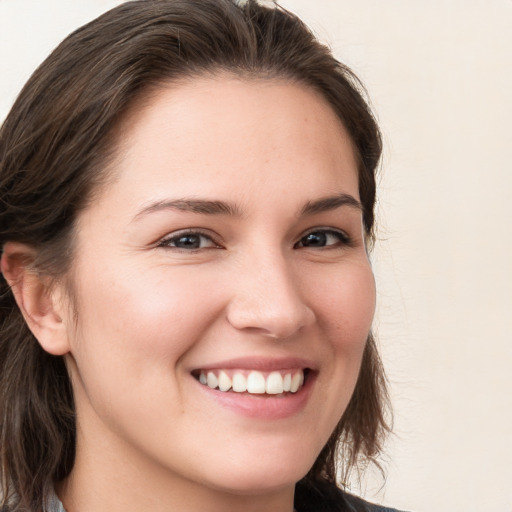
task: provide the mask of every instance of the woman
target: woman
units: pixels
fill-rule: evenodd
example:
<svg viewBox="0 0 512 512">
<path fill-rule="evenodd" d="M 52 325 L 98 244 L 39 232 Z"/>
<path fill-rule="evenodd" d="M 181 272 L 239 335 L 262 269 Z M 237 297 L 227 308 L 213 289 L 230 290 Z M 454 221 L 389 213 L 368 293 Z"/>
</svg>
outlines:
<svg viewBox="0 0 512 512">
<path fill-rule="evenodd" d="M 262 510 L 280 512 L 320 510 L 384 510 L 345 493 L 334 484 L 360 462 L 375 460 L 387 428 L 385 379 L 370 331 L 376 294 L 367 252 L 372 241 L 375 175 L 381 149 L 379 130 L 351 72 L 337 62 L 297 18 L 280 8 L 251 1 L 238 5 L 229 0 L 151 0 L 124 3 L 69 36 L 35 72 L 15 103 L 0 132 L 2 269 L 1 398 L 2 489 L 7 510 L 128 511 Z"/>
</svg>

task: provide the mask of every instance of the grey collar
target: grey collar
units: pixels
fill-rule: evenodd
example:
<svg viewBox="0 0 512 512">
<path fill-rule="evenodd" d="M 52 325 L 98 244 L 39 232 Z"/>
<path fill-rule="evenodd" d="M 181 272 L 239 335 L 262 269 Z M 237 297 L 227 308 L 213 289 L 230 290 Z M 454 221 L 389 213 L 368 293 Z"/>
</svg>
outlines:
<svg viewBox="0 0 512 512">
<path fill-rule="evenodd" d="M 52 492 L 48 497 L 45 510 L 49 512 L 66 512 L 61 502 L 58 498 L 56 494 L 52 491 Z"/>
</svg>

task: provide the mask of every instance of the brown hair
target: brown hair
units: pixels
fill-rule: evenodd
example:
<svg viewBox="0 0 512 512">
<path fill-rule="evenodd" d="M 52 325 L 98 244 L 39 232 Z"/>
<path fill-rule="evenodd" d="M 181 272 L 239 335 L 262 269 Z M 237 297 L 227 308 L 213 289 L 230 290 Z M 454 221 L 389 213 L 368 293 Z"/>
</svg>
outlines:
<svg viewBox="0 0 512 512">
<path fill-rule="evenodd" d="M 359 193 L 364 208 L 363 221 L 369 241 L 373 239 L 375 191 L 375 174 L 382 150 L 379 130 L 362 93 L 363 89 L 351 71 L 335 59 L 298 18 L 282 8 L 268 9 L 251 0 L 239 6 L 231 0 L 140 0 L 122 4 L 69 35 L 37 70 L 22 90 L 0 131 L 0 245 L 12 240 L 31 246 L 37 255 L 32 267 L 55 278 L 64 275 L 72 262 L 74 221 L 105 178 L 107 163 L 114 153 L 113 133 L 131 105 L 151 87 L 211 72 L 225 71 L 239 75 L 284 78 L 304 84 L 320 92 L 340 118 L 351 137 L 359 162 Z M 62 357 L 46 354 L 28 329 L 4 278 L 0 278 L 0 467 L 4 504 L 10 501 L 14 508 L 41 510 L 53 482 L 68 476 L 74 463 L 75 435 L 73 392 Z M 387 429 L 386 414 L 388 403 L 385 379 L 374 341 L 369 335 L 355 392 L 342 419 L 302 484 L 314 487 L 318 482 L 336 482 L 337 457 L 341 448 L 344 475 L 361 460 L 375 460 Z"/>
</svg>

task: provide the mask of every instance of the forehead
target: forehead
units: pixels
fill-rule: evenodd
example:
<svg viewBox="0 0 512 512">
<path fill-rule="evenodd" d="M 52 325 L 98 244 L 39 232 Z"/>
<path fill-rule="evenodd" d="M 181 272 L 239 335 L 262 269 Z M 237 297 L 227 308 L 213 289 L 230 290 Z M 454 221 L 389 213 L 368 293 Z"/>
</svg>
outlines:
<svg viewBox="0 0 512 512">
<path fill-rule="evenodd" d="M 230 76 L 201 77 L 159 88 L 144 96 L 122 123 L 118 138 L 118 152 L 113 167 L 118 179 L 136 181 L 138 192 L 142 193 L 146 187 L 172 189 L 174 195 L 209 194 L 214 183 L 219 191 L 225 186 L 231 191 L 234 185 L 253 191 L 262 182 L 269 182 L 278 176 L 291 185 L 298 179 L 308 193 L 316 194 L 315 188 L 330 187 L 352 188 L 352 194 L 357 195 L 357 166 L 351 140 L 334 110 L 320 94 L 305 85 L 277 79 L 243 79 Z M 331 182 L 326 185 L 322 180 L 328 174 Z M 318 194 L 329 194 L 331 190 L 318 190 Z"/>
</svg>

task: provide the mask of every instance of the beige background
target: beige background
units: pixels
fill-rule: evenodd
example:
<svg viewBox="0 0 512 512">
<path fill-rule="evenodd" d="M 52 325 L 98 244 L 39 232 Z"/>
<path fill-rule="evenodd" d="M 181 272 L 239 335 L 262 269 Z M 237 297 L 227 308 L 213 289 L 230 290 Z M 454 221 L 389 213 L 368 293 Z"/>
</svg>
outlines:
<svg viewBox="0 0 512 512">
<path fill-rule="evenodd" d="M 387 446 L 387 484 L 371 474 L 360 487 L 367 498 L 415 511 L 512 512 L 512 262 L 512 204 L 512 144 L 510 127 L 512 120 L 512 0 L 284 0 L 282 4 L 302 15 L 324 41 L 332 47 L 340 59 L 351 66 L 366 83 L 384 133 L 386 143 L 380 190 L 379 241 L 373 257 L 380 296 L 376 324 L 395 404 L 395 435 Z M 68 32 L 120 1 L 107 0 L 0 0 L 0 119 L 4 117 L 17 92 L 33 69 Z"/>
</svg>

